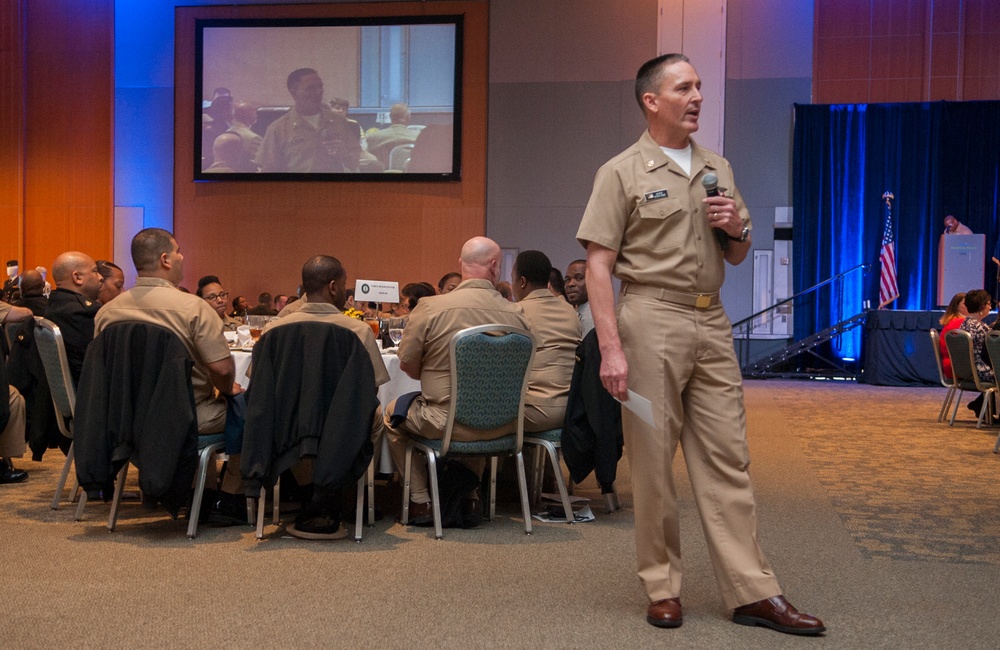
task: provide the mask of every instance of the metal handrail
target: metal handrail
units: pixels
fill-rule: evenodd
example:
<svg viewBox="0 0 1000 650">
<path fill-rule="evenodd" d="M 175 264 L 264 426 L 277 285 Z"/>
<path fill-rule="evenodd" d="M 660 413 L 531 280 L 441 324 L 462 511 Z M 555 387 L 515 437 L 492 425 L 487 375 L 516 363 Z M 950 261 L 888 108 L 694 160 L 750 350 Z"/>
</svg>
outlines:
<svg viewBox="0 0 1000 650">
<path fill-rule="evenodd" d="M 735 332 L 739 327 L 744 327 L 742 339 L 746 342 L 741 349 L 743 358 L 741 366 L 745 367 L 749 360 L 749 342 L 752 329 L 751 324 L 753 320 L 778 308 L 783 305 L 815 291 L 831 283 L 841 280 L 847 275 L 861 268 L 866 275 L 870 270 L 872 264 L 866 263 L 857 265 L 778 302 L 739 321 L 731 326 Z"/>
</svg>

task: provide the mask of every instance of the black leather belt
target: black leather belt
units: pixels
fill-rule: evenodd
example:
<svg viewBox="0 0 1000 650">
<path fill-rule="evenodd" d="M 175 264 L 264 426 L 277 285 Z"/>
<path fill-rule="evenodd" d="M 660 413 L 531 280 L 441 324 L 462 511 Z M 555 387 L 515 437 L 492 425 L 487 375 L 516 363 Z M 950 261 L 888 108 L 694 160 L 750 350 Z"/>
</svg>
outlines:
<svg viewBox="0 0 1000 650">
<path fill-rule="evenodd" d="M 651 286 L 623 282 L 621 288 L 621 295 L 633 294 L 649 297 L 663 301 L 693 307 L 699 309 L 706 309 L 720 304 L 719 293 L 699 294 L 684 293 Z"/>
</svg>

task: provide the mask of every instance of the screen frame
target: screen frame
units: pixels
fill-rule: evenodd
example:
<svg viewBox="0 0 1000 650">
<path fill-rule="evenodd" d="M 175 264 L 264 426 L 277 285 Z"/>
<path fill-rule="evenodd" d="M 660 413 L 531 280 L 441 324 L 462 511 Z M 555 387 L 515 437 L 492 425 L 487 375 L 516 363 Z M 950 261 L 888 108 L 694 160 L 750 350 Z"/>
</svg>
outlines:
<svg viewBox="0 0 1000 650">
<path fill-rule="evenodd" d="M 194 18 L 194 85 L 192 113 L 193 135 L 193 183 L 255 182 L 458 182 L 462 180 L 463 65 L 464 43 L 464 16 L 459 14 L 335 17 Z M 412 172 L 396 173 L 346 172 L 340 173 L 254 172 L 207 173 L 201 169 L 201 155 L 203 143 L 202 117 L 203 113 L 204 33 L 205 28 L 234 27 L 353 27 L 399 25 L 430 25 L 449 24 L 455 26 L 453 97 L 453 115 L 452 172 Z"/>
</svg>

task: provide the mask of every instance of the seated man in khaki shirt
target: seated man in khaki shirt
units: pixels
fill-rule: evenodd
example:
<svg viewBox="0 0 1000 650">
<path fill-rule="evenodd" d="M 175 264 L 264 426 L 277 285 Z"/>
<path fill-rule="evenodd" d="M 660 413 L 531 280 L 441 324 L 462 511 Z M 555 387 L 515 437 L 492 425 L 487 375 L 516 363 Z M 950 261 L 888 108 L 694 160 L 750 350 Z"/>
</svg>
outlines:
<svg viewBox="0 0 1000 650">
<path fill-rule="evenodd" d="M 264 329 L 264 333 L 280 327 L 303 322 L 320 322 L 351 330 L 359 337 L 369 355 L 373 366 L 376 386 L 381 386 L 390 380 L 371 327 L 363 321 L 344 315 L 343 311 L 346 298 L 346 272 L 340 261 L 330 256 L 318 255 L 310 258 L 302 268 L 302 288 L 309 301 L 301 300 L 293 304 L 303 303 L 299 308 L 267 324 Z M 291 535 L 310 539 L 339 539 L 347 536 L 347 531 L 340 523 L 340 502 L 318 504 L 306 509 L 287 530 Z M 312 459 L 304 459 L 291 469 L 297 485 L 304 486 L 312 482 Z M 371 439 L 375 449 L 376 463 L 384 431 L 383 416 L 380 408 L 375 411 L 372 423 Z"/>
<path fill-rule="evenodd" d="M 177 290 L 183 278 L 183 256 L 172 234 L 163 229 L 149 228 L 139 232 L 132 240 L 131 252 L 138 276 L 135 286 L 101 308 L 95 319 L 95 337 L 110 325 L 122 322 L 138 321 L 166 327 L 174 332 L 186 346 L 194 362 L 192 380 L 199 434 L 217 434 L 225 431 L 227 412 L 226 396 L 236 396 L 244 390 L 235 380 L 235 365 L 215 311 L 202 298 Z M 216 524 L 247 524 L 246 502 L 242 492 L 242 480 L 239 474 L 239 454 L 231 454 L 219 499 L 215 504 L 208 518 Z"/>
<path fill-rule="evenodd" d="M 403 468 L 408 434 L 414 433 L 426 438 L 440 439 L 444 433 L 450 396 L 450 339 L 459 330 L 474 326 L 497 323 L 529 329 L 519 307 L 502 298 L 495 288 L 500 275 L 501 249 L 495 242 L 485 237 L 474 237 L 463 246 L 459 262 L 463 282 L 449 294 L 422 298 L 411 313 L 398 349 L 401 370 L 421 383 L 421 395 L 415 398 L 408 410 L 405 421 L 397 428 L 386 428 L 390 451 L 397 468 Z M 426 465 L 415 461 L 411 473 L 410 521 L 427 519 L 431 512 Z M 509 433 L 506 427 L 496 431 L 470 430 L 456 424 L 452 436 L 457 440 L 491 439 Z M 466 498 L 463 509 L 478 511 L 478 500 L 474 490 Z M 480 476 L 485 465 L 482 459 L 472 459 L 465 464 Z M 387 416 L 394 412 L 395 401 L 387 408 Z"/>
<path fill-rule="evenodd" d="M 575 363 L 576 351 L 581 339 L 581 327 L 576 310 L 569 303 L 548 291 L 548 281 L 552 266 L 546 255 L 538 250 L 523 251 L 517 256 L 512 272 L 511 282 L 514 295 L 528 322 L 536 341 L 536 348 L 525 401 L 525 432 L 540 432 L 562 427 Z"/>
</svg>

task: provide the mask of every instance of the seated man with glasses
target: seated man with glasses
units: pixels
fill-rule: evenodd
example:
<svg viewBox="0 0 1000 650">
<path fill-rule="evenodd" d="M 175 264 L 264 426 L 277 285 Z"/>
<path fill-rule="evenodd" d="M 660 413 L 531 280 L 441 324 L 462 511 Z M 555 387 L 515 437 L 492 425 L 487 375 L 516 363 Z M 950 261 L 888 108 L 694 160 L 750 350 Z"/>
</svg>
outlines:
<svg viewBox="0 0 1000 650">
<path fill-rule="evenodd" d="M 227 311 L 229 292 L 223 288 L 218 277 L 213 275 L 203 277 L 199 280 L 196 295 L 204 299 L 220 317 L 223 331 L 235 331 L 237 327 L 243 324 L 240 320 L 229 315 Z"/>
</svg>

